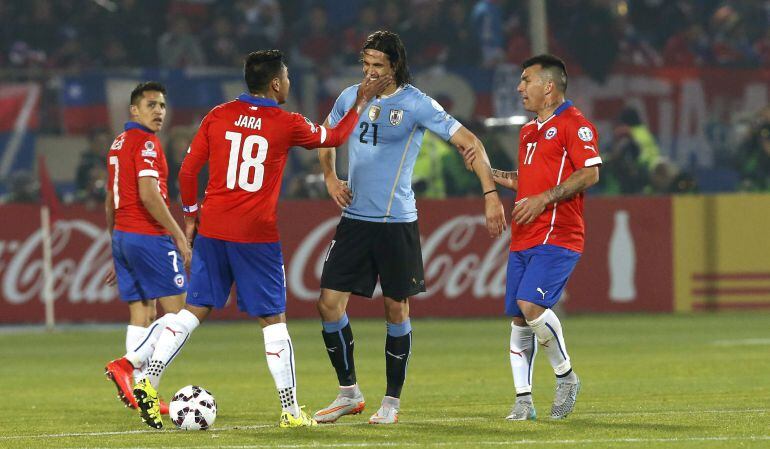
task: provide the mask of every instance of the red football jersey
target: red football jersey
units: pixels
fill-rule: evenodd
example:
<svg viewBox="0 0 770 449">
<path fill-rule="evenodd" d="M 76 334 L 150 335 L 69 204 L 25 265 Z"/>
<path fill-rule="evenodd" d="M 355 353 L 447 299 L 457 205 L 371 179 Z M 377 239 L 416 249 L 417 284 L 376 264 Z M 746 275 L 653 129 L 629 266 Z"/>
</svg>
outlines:
<svg viewBox="0 0 770 449">
<path fill-rule="evenodd" d="M 209 179 L 201 209 L 198 233 L 207 237 L 236 242 L 253 243 L 269 243 L 279 241 L 277 225 L 277 203 L 289 148 L 295 146 L 310 148 L 339 146 L 346 140 L 358 120 L 358 115 L 353 109 L 332 129 L 313 123 L 300 114 L 287 112 L 279 108 L 275 101 L 243 94 L 236 100 L 217 106 L 204 118 L 183 162 L 179 175 L 180 189 L 184 210 L 188 215 L 197 213 L 197 174 L 205 163 L 209 162 Z"/>
<path fill-rule="evenodd" d="M 598 135 L 595 128 L 569 100 L 557 108 L 552 117 L 541 123 L 535 119 L 523 126 L 520 132 L 520 138 L 517 201 L 546 191 L 563 182 L 577 170 L 586 167 L 600 165 L 602 161 L 599 154 Z M 547 206 L 544 212 L 531 223 L 526 225 L 511 224 L 511 251 L 520 251 L 542 244 L 551 244 L 582 252 L 584 244 L 583 195 L 582 192 L 569 199 Z"/>
<path fill-rule="evenodd" d="M 138 178 L 148 176 L 158 179 L 160 192 L 168 207 L 167 181 L 168 171 L 166 159 L 159 140 L 149 129 L 135 122 L 127 122 L 123 131 L 113 142 L 108 152 L 108 171 L 107 194 L 114 196 L 115 218 L 114 230 L 153 235 L 164 235 L 168 233 L 163 226 L 154 219 L 141 202 L 138 185 Z"/>
</svg>

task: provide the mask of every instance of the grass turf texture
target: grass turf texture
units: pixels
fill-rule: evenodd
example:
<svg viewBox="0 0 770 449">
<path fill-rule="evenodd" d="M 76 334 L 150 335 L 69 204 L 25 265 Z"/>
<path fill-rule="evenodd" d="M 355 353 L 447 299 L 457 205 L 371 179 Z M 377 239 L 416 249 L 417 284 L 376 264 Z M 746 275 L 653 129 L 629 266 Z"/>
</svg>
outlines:
<svg viewBox="0 0 770 449">
<path fill-rule="evenodd" d="M 160 393 L 166 399 L 185 384 L 200 384 L 216 396 L 219 414 L 213 429 L 205 432 L 179 432 L 166 417 L 163 431 L 155 431 L 143 425 L 135 411 L 124 408 L 116 398 L 114 387 L 102 374 L 105 363 L 123 352 L 124 328 L 69 327 L 51 334 L 22 329 L 0 332 L 0 404 L 0 448 L 95 448 L 161 447 L 170 448 L 227 447 L 247 448 L 364 447 L 473 447 L 698 448 L 770 448 L 770 400 L 769 313 L 756 312 L 739 314 L 567 316 L 563 321 L 569 351 L 583 384 L 574 413 L 563 422 L 549 419 L 554 383 L 553 373 L 542 350 L 535 365 L 534 398 L 540 418 L 534 422 L 508 422 L 504 420 L 514 398 L 508 355 L 509 325 L 505 318 L 482 320 L 414 320 L 413 351 L 398 425 L 376 427 L 365 423 L 378 406 L 385 388 L 383 351 L 385 330 L 384 322 L 351 318 L 356 344 L 356 362 L 359 381 L 368 403 L 363 415 L 342 418 L 337 424 L 310 429 L 278 429 L 279 402 L 265 362 L 261 333 L 255 322 L 207 323 L 198 329 L 163 378 Z M 296 321 L 288 323 L 296 353 L 300 402 L 313 411 L 329 403 L 336 394 L 336 378 L 327 357 L 317 321 Z"/>
</svg>

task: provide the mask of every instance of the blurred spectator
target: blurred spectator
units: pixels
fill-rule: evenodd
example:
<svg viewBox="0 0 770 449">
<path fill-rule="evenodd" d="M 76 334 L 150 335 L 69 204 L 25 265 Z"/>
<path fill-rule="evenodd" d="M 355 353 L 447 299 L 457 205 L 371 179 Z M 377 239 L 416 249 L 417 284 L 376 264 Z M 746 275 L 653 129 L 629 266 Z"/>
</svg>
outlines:
<svg viewBox="0 0 770 449">
<path fill-rule="evenodd" d="M 236 5 L 236 26 L 237 34 L 240 40 L 240 47 L 247 53 L 259 49 L 276 47 L 283 33 L 284 27 L 283 15 L 279 3 L 275 0 L 237 0 Z"/>
<path fill-rule="evenodd" d="M 628 128 L 629 134 L 639 149 L 638 159 L 641 165 L 647 170 L 651 170 L 657 163 L 660 156 L 660 150 L 653 135 L 642 121 L 638 111 L 632 107 L 625 107 L 620 114 L 620 123 Z"/>
<path fill-rule="evenodd" d="M 205 56 L 201 45 L 197 38 L 191 33 L 189 23 L 187 19 L 183 17 L 174 17 L 169 20 L 171 29 L 160 36 L 158 43 L 158 55 L 160 66 L 168 68 L 183 68 L 188 67 L 201 66 L 205 64 Z"/>
<path fill-rule="evenodd" d="M 741 179 L 739 189 L 747 191 L 770 191 L 770 106 L 767 106 L 760 114 L 748 137 L 740 147 L 736 159 L 735 165 L 739 172 Z"/>
<path fill-rule="evenodd" d="M 444 62 L 446 55 L 446 43 L 440 38 L 442 34 L 440 24 L 436 19 L 439 15 L 439 3 L 429 0 L 412 0 L 412 7 L 409 19 L 402 27 L 400 33 L 409 58 L 410 66 L 417 69 L 431 66 Z"/>
<path fill-rule="evenodd" d="M 210 65 L 230 67 L 242 64 L 243 55 L 233 37 L 234 33 L 234 27 L 230 20 L 224 15 L 220 15 L 215 18 L 210 29 L 206 32 L 203 40 L 206 54 L 206 59 Z"/>
<path fill-rule="evenodd" d="M 6 204 L 9 203 L 37 203 L 39 200 L 39 186 L 31 172 L 24 170 L 18 170 L 11 173 L 6 179 L 6 194 L 0 198 L 0 203 Z"/>
<path fill-rule="evenodd" d="M 504 60 L 503 42 L 502 15 L 498 0 L 478 0 L 471 13 L 471 21 L 473 25 L 473 29 L 477 32 L 477 39 L 480 45 L 482 64 L 486 68 L 493 67 Z"/>
<path fill-rule="evenodd" d="M 89 136 L 88 147 L 81 153 L 80 160 L 76 169 L 75 184 L 75 201 L 82 202 L 92 206 L 103 201 L 105 193 L 105 183 L 107 178 L 106 155 L 109 148 L 112 142 L 112 136 L 104 129 L 98 129 L 92 131 Z"/>
<path fill-rule="evenodd" d="M 445 158 L 455 152 L 453 147 L 445 141 L 429 131 L 426 131 L 413 169 L 412 182 L 412 187 L 416 197 L 421 198 L 441 199 L 446 198 L 447 194 L 444 180 L 445 176 L 443 162 Z"/>
<path fill-rule="evenodd" d="M 680 169 L 672 162 L 665 158 L 660 158 L 652 170 L 649 177 L 649 183 L 644 192 L 648 194 L 692 193 L 697 191 L 697 187 L 694 178 L 688 173 Z"/>
<path fill-rule="evenodd" d="M 377 30 L 377 10 L 372 3 L 366 2 L 359 11 L 358 17 L 353 24 L 343 31 L 344 38 L 343 47 L 344 56 L 342 63 L 354 65 L 358 63 L 362 46 L 368 35 Z"/>
<path fill-rule="evenodd" d="M 696 23 L 692 23 L 685 28 L 671 36 L 667 41 L 663 50 L 663 60 L 664 64 L 669 66 L 688 67 L 700 66 L 712 60 L 708 37 L 702 27 Z"/>
<path fill-rule="evenodd" d="M 446 64 L 450 66 L 477 66 L 479 59 L 479 44 L 473 31 L 469 14 L 466 6 L 466 2 L 459 0 L 453 0 L 447 9 L 447 20 L 442 32 L 441 39 L 447 48 L 446 59 Z"/>
<path fill-rule="evenodd" d="M 626 194 L 640 194 L 648 183 L 648 170 L 640 161 L 641 149 L 632 136 L 630 128 L 627 124 L 619 123 L 614 128 L 611 142 L 608 147 L 602 149 L 602 165 L 600 178 L 597 188 L 604 193 L 609 195 Z"/>
<path fill-rule="evenodd" d="M 338 43 L 334 38 L 334 34 L 328 26 L 328 18 L 325 10 L 321 5 L 316 5 L 309 10 L 306 20 L 298 24 L 295 33 L 298 37 L 293 54 L 293 60 L 301 67 L 307 68 L 311 67 L 320 73 L 321 78 L 325 78 L 333 72 L 330 64 L 335 59 Z"/>
</svg>

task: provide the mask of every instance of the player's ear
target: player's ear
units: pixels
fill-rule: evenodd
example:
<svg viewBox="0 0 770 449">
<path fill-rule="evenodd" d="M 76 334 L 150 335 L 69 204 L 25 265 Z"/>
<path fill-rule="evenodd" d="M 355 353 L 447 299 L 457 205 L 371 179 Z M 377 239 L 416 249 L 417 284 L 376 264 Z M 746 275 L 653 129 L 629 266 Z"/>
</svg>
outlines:
<svg viewBox="0 0 770 449">
<path fill-rule="evenodd" d="M 276 77 L 271 81 L 271 87 L 274 91 L 279 92 L 280 90 L 281 85 L 281 81 L 280 78 Z"/>
<path fill-rule="evenodd" d="M 137 115 L 138 115 L 138 106 L 133 104 L 130 104 L 129 109 L 130 116 Z"/>
</svg>

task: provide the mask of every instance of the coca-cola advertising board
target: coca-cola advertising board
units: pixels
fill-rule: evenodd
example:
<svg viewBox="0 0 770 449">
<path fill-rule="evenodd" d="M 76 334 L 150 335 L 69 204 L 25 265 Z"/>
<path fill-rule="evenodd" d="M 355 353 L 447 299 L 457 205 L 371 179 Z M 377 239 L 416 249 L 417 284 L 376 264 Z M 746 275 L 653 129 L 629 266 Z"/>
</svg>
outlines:
<svg viewBox="0 0 770 449">
<path fill-rule="evenodd" d="M 613 312 L 618 311 L 668 311 L 672 309 L 671 230 L 670 199 L 612 199 L 590 198 L 586 204 L 587 238 L 585 254 L 568 285 L 565 306 L 569 311 Z M 419 317 L 498 316 L 502 314 L 509 240 L 507 236 L 492 240 L 485 231 L 482 199 L 453 199 L 440 201 L 419 201 L 420 223 L 427 292 L 414 298 L 411 304 L 412 316 Z M 56 319 L 61 322 L 106 322 L 127 320 L 127 307 L 118 299 L 116 290 L 103 282 L 111 263 L 110 247 L 102 213 L 73 206 L 63 210 L 53 226 L 53 270 Z M 288 317 L 307 318 L 318 316 L 315 307 L 324 257 L 339 217 L 339 209 L 330 201 L 283 201 L 278 209 L 288 288 Z M 3 225 L 0 229 L 0 323 L 38 323 L 43 321 L 42 284 L 42 259 L 39 208 L 34 205 L 0 205 Z M 352 316 L 383 316 L 379 288 L 374 299 L 353 297 L 347 308 Z M 212 317 L 223 319 L 244 318 L 232 304 Z"/>
</svg>

